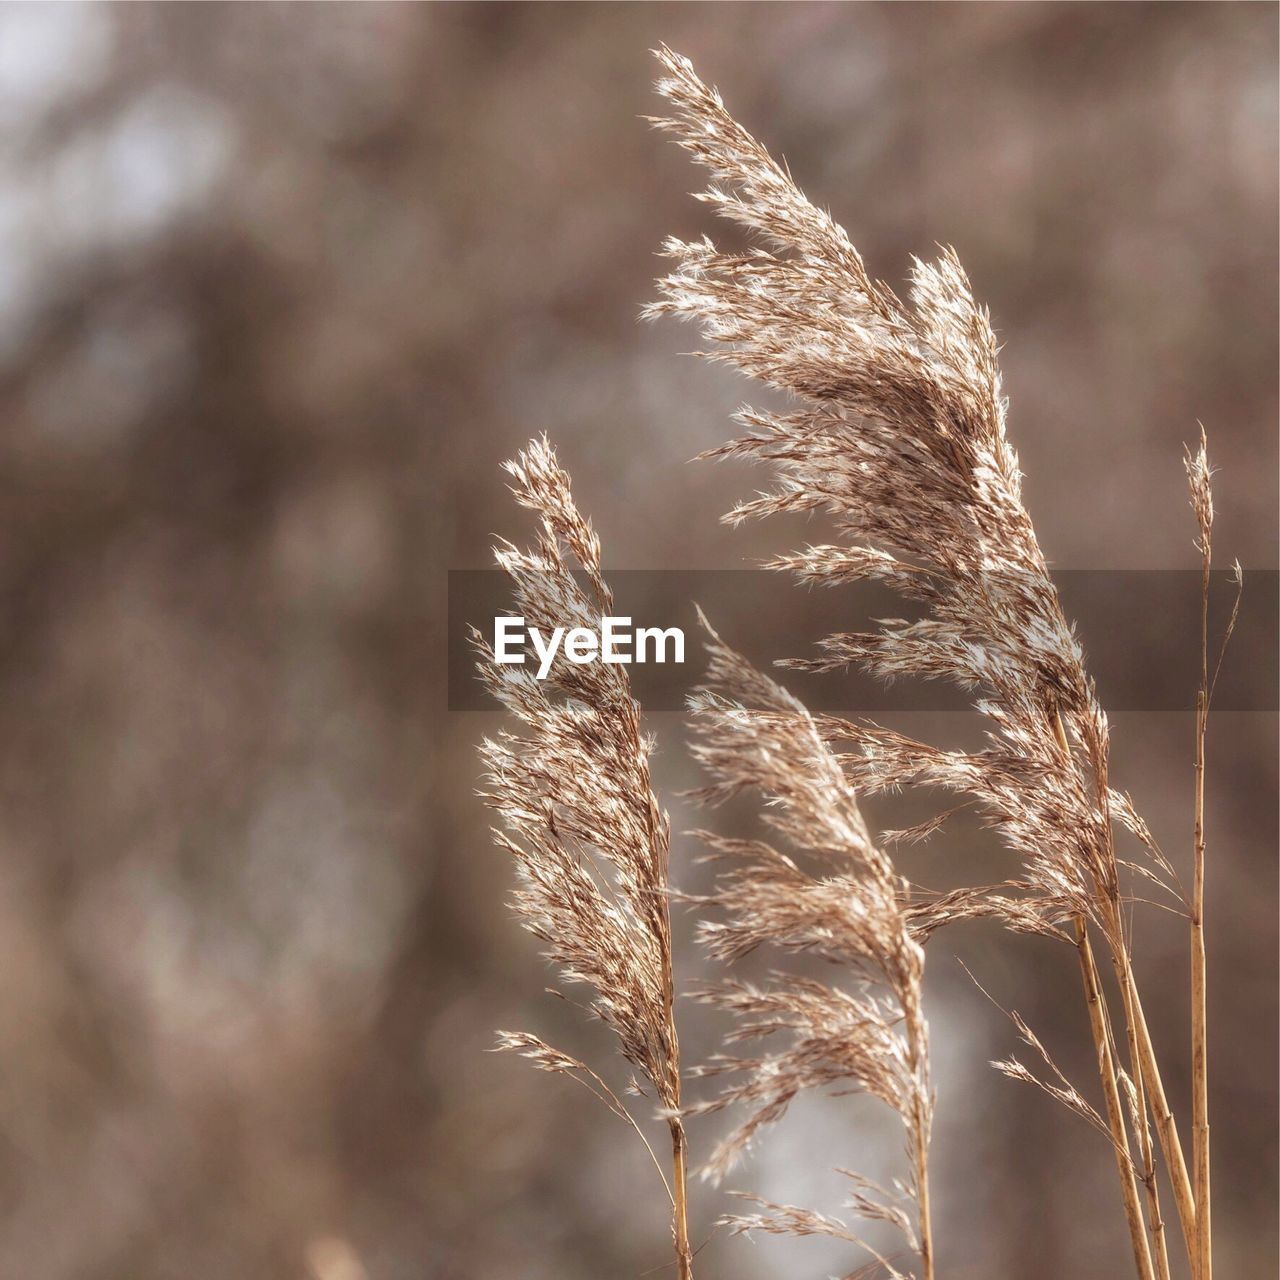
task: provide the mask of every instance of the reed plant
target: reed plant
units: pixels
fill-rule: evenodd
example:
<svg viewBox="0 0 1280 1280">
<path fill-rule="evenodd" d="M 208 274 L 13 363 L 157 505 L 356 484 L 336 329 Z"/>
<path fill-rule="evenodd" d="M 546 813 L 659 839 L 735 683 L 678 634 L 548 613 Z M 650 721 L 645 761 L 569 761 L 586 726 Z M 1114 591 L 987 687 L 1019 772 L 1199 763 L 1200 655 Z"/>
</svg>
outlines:
<svg viewBox="0 0 1280 1280">
<path fill-rule="evenodd" d="M 713 806 L 746 792 L 760 795 L 764 822 L 789 852 L 768 841 L 734 839 L 709 830 L 698 833 L 722 869 L 714 893 L 701 900 L 715 912 L 701 923 L 702 943 L 715 959 L 729 963 L 759 949 L 816 955 L 856 987 L 777 970 L 763 986 L 731 978 L 700 991 L 701 998 L 731 1012 L 737 1021 L 729 1042 L 775 1045 L 752 1056 L 719 1055 L 695 1074 L 728 1080 L 719 1095 L 690 1108 L 692 1115 L 745 1106 L 747 1115 L 713 1153 L 704 1171 L 718 1181 L 764 1127 L 778 1120 L 804 1089 L 866 1093 L 898 1113 L 905 1133 L 909 1172 L 894 1194 L 851 1169 L 840 1169 L 850 1188 L 848 1206 L 859 1218 L 891 1224 L 918 1259 L 923 1280 L 935 1275 L 929 1189 L 929 1148 L 933 1107 L 927 1027 L 922 1006 L 924 955 L 910 913 L 910 887 L 869 833 L 855 792 L 819 725 L 800 701 L 726 645 L 707 624 L 707 682 L 690 698 L 695 757 L 711 778 L 695 797 Z M 736 1233 L 760 1230 L 775 1234 L 829 1236 L 860 1246 L 888 1277 L 903 1277 L 896 1258 L 878 1250 L 847 1223 L 805 1207 L 774 1204 L 751 1195 L 758 1211 L 721 1219 Z"/>
<path fill-rule="evenodd" d="M 625 1093 L 656 1098 L 670 1136 L 669 1175 L 622 1096 L 594 1068 L 527 1032 L 501 1032 L 499 1047 L 522 1054 L 540 1069 L 576 1080 L 633 1129 L 650 1153 L 671 1203 L 675 1259 L 680 1280 L 693 1276 L 686 1207 L 686 1142 L 682 1109 L 680 1055 L 675 1020 L 669 885 L 670 826 L 651 783 L 649 760 L 654 744 L 644 731 L 625 665 L 571 663 L 561 654 L 541 681 L 523 667 L 499 665 L 485 636 L 475 632 L 480 676 L 522 730 L 484 740 L 481 751 L 486 771 L 484 797 L 502 818 L 493 838 L 514 857 L 521 881 L 512 902 L 520 922 L 544 944 L 564 983 L 589 989 L 588 1012 L 608 1026 L 633 1073 Z M 592 628 L 613 611 L 613 596 L 602 574 L 600 540 L 574 503 L 568 478 L 545 437 L 535 440 L 507 466 L 517 501 L 539 515 L 540 533 L 527 550 L 505 541 L 495 549 L 497 562 L 512 580 L 517 613 L 548 633 L 560 626 Z"/>
<path fill-rule="evenodd" d="M 592 1010 L 615 1030 L 621 1052 L 653 1090 L 671 1135 L 676 1258 L 681 1277 L 692 1272 L 685 1211 L 685 1118 L 732 1109 L 741 1118 L 704 1164 L 718 1180 L 805 1089 L 866 1092 L 902 1117 L 908 1169 L 894 1194 L 845 1169 L 853 1213 L 899 1230 L 904 1249 L 887 1253 L 846 1222 L 808 1208 L 764 1201 L 722 1220 L 731 1230 L 828 1236 L 862 1246 L 870 1268 L 892 1277 L 942 1275 L 932 1224 L 928 1153 L 934 1103 L 921 989 L 925 950 L 950 923 L 980 918 L 1061 944 L 1077 973 L 1098 1072 L 1099 1108 L 1059 1070 L 1031 1027 L 1014 1014 L 1018 1034 L 1042 1061 L 1035 1072 L 1013 1057 L 996 1064 L 1006 1075 L 1036 1084 L 1102 1134 L 1112 1151 L 1133 1266 L 1140 1280 L 1170 1280 L 1171 1266 L 1162 1194 L 1168 1193 L 1193 1280 L 1212 1280 L 1206 969 L 1204 779 L 1206 731 L 1221 651 L 1212 662 L 1208 611 L 1214 513 L 1205 437 L 1185 459 L 1202 563 L 1201 675 L 1197 709 L 1190 893 L 1127 794 L 1111 780 L 1109 724 L 1024 505 L 1017 457 L 1008 437 L 994 330 L 953 250 L 912 264 L 906 300 L 872 277 L 843 228 L 807 197 L 679 54 L 657 50 L 668 115 L 654 121 L 712 175 L 698 198 L 747 233 L 748 247 L 722 251 L 708 238 L 665 242 L 670 265 L 645 316 L 692 320 L 708 343 L 702 354 L 789 396 L 787 409 L 739 409 L 740 435 L 704 456 L 765 463 L 775 486 L 736 505 L 728 522 L 789 513 L 825 516 L 835 538 L 778 555 L 768 565 L 813 586 L 841 587 L 870 579 L 896 590 L 919 616 L 819 638 L 815 653 L 781 662 L 804 672 L 858 667 L 881 677 L 950 681 L 971 692 L 986 732 L 982 750 L 948 750 L 867 720 L 815 714 L 707 629 L 708 677 L 689 703 L 694 756 L 709 776 L 697 797 L 712 805 L 746 792 L 760 796 L 768 841 L 699 832 L 719 872 L 712 891 L 699 897 L 701 944 L 720 966 L 762 948 L 783 958 L 783 969 L 761 984 L 732 974 L 695 993 L 735 1015 L 726 1050 L 689 1074 L 718 1082 L 719 1093 L 684 1103 L 673 1013 L 668 824 L 652 791 L 639 712 L 622 667 L 558 665 L 548 687 L 481 659 L 483 675 L 526 732 L 485 743 L 490 795 L 523 878 L 515 906 L 567 978 L 593 987 Z M 612 607 L 595 540 L 544 440 L 511 464 L 518 499 L 541 515 L 542 533 L 532 551 L 498 548 L 523 613 L 543 626 L 590 625 Z M 1189 1158 L 1142 1001 L 1134 954 L 1133 911 L 1152 892 L 1189 921 L 1192 1096 Z M 1012 877 L 938 894 L 908 882 L 886 851 L 892 841 L 932 836 L 958 808 L 970 809 L 1017 859 Z M 872 836 L 859 801 L 905 787 L 952 794 L 955 805 L 909 831 Z M 577 1077 L 644 1135 L 616 1095 L 590 1068 L 526 1035 L 504 1040 L 544 1068 Z M 797 952 L 834 961 L 848 981 L 818 982 L 785 964 Z"/>
</svg>

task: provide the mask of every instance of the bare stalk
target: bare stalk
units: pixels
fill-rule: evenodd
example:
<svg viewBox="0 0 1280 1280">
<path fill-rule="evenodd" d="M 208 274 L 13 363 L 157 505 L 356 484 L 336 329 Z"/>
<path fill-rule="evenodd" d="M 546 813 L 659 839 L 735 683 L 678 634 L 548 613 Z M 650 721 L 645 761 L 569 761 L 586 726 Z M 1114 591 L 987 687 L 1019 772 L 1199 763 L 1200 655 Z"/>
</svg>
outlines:
<svg viewBox="0 0 1280 1280">
<path fill-rule="evenodd" d="M 677 1116 L 669 1120 L 673 1153 L 673 1232 L 679 1280 L 692 1280 L 692 1254 L 689 1242 L 687 1222 L 686 1169 L 687 1144 L 682 1121 Z"/>
<path fill-rule="evenodd" d="M 1209 1131 L 1207 1093 L 1207 1041 L 1206 962 L 1203 921 L 1204 901 L 1204 792 L 1206 691 L 1202 687 L 1197 696 L 1196 729 L 1194 866 L 1191 926 L 1192 1098 L 1193 1126 L 1193 1163 L 1195 1200 L 1198 1207 L 1196 1269 L 1197 1280 L 1212 1280 L 1209 1183 Z"/>
<path fill-rule="evenodd" d="M 1139 1201 L 1121 1103 L 1116 1082 L 1116 1070 L 1108 1035 L 1096 968 L 1083 915 L 1075 916 L 1075 933 L 1083 983 L 1104 1097 L 1108 1124 L 1112 1135 L 1126 1218 L 1129 1229 L 1138 1275 L 1145 1280 L 1155 1280 L 1141 1206 Z"/>
<path fill-rule="evenodd" d="M 672 1145 L 672 1229 L 678 1280 L 692 1280 L 692 1253 L 689 1241 L 687 1219 L 687 1141 L 681 1113 L 682 1089 L 679 1043 L 674 1013 L 674 971 L 669 899 L 663 896 L 660 906 L 661 934 L 664 940 L 662 959 L 662 999 L 668 1048 L 667 1056 L 669 1113 L 668 1122 Z M 666 834 L 666 824 L 651 793 L 649 799 L 647 823 L 655 858 L 660 859 L 664 867 L 669 857 L 669 846 Z"/>
<path fill-rule="evenodd" d="M 1159 1195 L 1145 1086 L 1140 1068 L 1136 1034 L 1126 1004 L 1126 1025 L 1131 1076 L 1135 1097 L 1133 1118 L 1142 1160 L 1142 1176 L 1147 1202 L 1148 1225 L 1154 1251 L 1158 1280 L 1170 1280 L 1170 1270 L 1166 1235 Z"/>
<path fill-rule="evenodd" d="M 1196 1203 L 1174 1117 L 1169 1106 L 1154 1049 L 1127 953 L 1122 948 L 1117 952 L 1113 946 L 1113 963 L 1125 999 L 1126 1015 L 1133 1033 L 1141 1074 L 1150 1098 L 1158 1139 L 1168 1167 L 1176 1206 L 1189 1258 L 1194 1262 L 1197 1256 L 1196 1239 Z"/>
<path fill-rule="evenodd" d="M 1191 972 L 1193 1172 L 1198 1216 L 1193 1270 L 1197 1280 L 1212 1280 L 1208 1101 L 1207 1090 L 1207 993 L 1204 930 L 1205 849 L 1204 798 L 1206 734 L 1210 692 L 1208 644 L 1208 612 L 1212 547 L 1211 536 L 1213 509 L 1206 444 L 1202 428 L 1200 451 L 1187 459 L 1192 504 L 1200 529 L 1199 547 L 1202 559 L 1201 598 L 1201 679 L 1197 696 L 1195 730 L 1193 881 L 1190 930 Z"/>
<path fill-rule="evenodd" d="M 929 1186 L 929 1143 L 931 1124 L 927 1102 L 927 1086 L 914 1090 L 911 1131 L 916 1188 L 920 1257 L 923 1280 L 934 1280 L 935 1269 Z M 908 1052 L 913 1074 L 920 1082 L 928 1077 L 928 1048 L 927 1029 L 917 1004 L 907 1011 Z"/>
<path fill-rule="evenodd" d="M 1136 1031 L 1127 987 L 1122 982 L 1121 987 L 1134 1095 L 1133 1122 L 1143 1160 L 1143 1181 L 1148 1203 L 1148 1218 L 1160 1280 L 1169 1280 L 1168 1255 L 1148 1121 L 1148 1111 Z M 1091 992 L 1098 997 L 1107 1042 L 1099 1046 L 1096 1029 L 1094 1034 L 1101 1070 L 1104 1051 L 1111 1060 L 1110 1081 L 1114 1090 L 1115 1068 L 1110 1016 L 1103 1000 L 1083 915 L 1075 917 L 1078 941 L 1083 942 L 1082 965 L 1087 961 L 1088 972 L 1084 974 L 1086 1000 L 1090 1005 L 1091 1027 L 1094 1023 Z M 1104 762 L 1099 762 L 1102 771 L 1096 776 L 1099 804 L 1106 818 L 1107 846 L 1104 862 L 1114 866 L 1114 852 L 1111 839 L 1111 814 Z M 1053 727 L 1059 747 L 1068 759 L 1073 758 L 1061 715 L 1054 710 Z M 1128 1202 L 1133 1176 L 1131 1160 L 1127 1169 L 1121 1171 L 1122 1191 L 1126 1200 L 1126 1216 L 1133 1227 Z M 1127 941 L 1117 926 L 1112 943 L 1113 951 L 1118 945 L 1128 957 Z M 1125 1136 L 1121 1117 L 1120 1138 Z M 1118 904 L 1115 915 L 1119 924 Z M 1108 1096 L 1108 1113 L 1110 1118 L 1110 1100 Z M 1113 1138 L 1116 1125 L 1112 1122 Z"/>
</svg>

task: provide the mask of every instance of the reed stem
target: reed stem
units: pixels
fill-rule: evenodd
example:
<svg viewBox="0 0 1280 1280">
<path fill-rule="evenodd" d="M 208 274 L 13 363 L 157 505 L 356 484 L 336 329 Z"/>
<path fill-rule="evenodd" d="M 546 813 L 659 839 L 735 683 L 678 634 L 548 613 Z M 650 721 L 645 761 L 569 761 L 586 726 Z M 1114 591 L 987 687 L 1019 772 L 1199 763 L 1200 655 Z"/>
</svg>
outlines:
<svg viewBox="0 0 1280 1280">
<path fill-rule="evenodd" d="M 679 1042 L 675 1018 L 675 983 L 669 900 L 664 894 L 659 901 L 659 934 L 662 940 L 662 1004 L 668 1050 L 667 1057 L 668 1122 L 672 1141 L 672 1229 L 678 1280 L 692 1280 L 692 1254 L 689 1242 L 687 1220 L 687 1140 L 680 1112 L 682 1103 L 682 1085 Z M 669 830 L 651 792 L 646 819 L 651 849 L 662 867 L 662 881 L 667 881 L 669 858 Z"/>
<path fill-rule="evenodd" d="M 1075 918 L 1075 933 L 1083 983 L 1104 1097 L 1108 1123 L 1112 1135 L 1126 1218 L 1131 1238 L 1136 1268 L 1141 1280 L 1155 1280 L 1143 1215 L 1138 1195 L 1122 1107 L 1116 1082 L 1116 1070 L 1107 1029 L 1097 971 L 1084 917 L 1078 914 Z"/>
<path fill-rule="evenodd" d="M 1211 545 L 1207 529 L 1202 536 L 1201 680 L 1196 709 L 1194 796 L 1194 863 L 1190 929 L 1191 969 L 1193 1172 L 1197 1210 L 1196 1251 L 1192 1266 L 1196 1280 L 1212 1280 L 1208 1103 L 1207 1088 L 1207 991 L 1204 928 L 1205 852 L 1204 808 L 1205 754 L 1209 690 L 1208 653 L 1208 603 L 1211 560 Z"/>
<path fill-rule="evenodd" d="M 673 1235 L 679 1280 L 692 1280 L 692 1255 L 688 1238 L 686 1184 L 686 1139 L 682 1122 L 678 1117 L 673 1117 L 669 1122 L 672 1140 Z"/>
<path fill-rule="evenodd" d="M 1129 1056 L 1129 1068 L 1136 1097 L 1134 1123 L 1143 1164 L 1141 1177 L 1147 1200 L 1148 1227 L 1153 1247 L 1158 1280 L 1170 1280 L 1170 1267 L 1165 1226 L 1161 1209 L 1145 1086 L 1140 1068 L 1136 1034 L 1126 1001 L 1126 1026 Z"/>
<path fill-rule="evenodd" d="M 1158 1139 L 1167 1164 L 1184 1241 L 1194 1270 L 1197 1253 L 1196 1238 L 1196 1202 L 1175 1120 L 1168 1103 L 1149 1031 L 1127 953 L 1121 948 L 1118 952 L 1113 946 L 1113 961 L 1121 988 L 1125 995 L 1126 1016 L 1134 1034 L 1142 1078 L 1151 1101 Z"/>
<path fill-rule="evenodd" d="M 913 1105 L 914 1162 L 917 1198 L 919 1241 L 919 1251 L 923 1280 L 935 1280 L 935 1263 L 930 1202 L 928 1156 L 931 1123 L 923 1087 L 916 1087 Z M 919 1010 L 909 1011 L 908 1021 L 909 1052 L 911 1056 L 913 1073 L 917 1082 L 921 1083 L 925 1073 L 928 1053 L 924 1023 Z"/>
</svg>

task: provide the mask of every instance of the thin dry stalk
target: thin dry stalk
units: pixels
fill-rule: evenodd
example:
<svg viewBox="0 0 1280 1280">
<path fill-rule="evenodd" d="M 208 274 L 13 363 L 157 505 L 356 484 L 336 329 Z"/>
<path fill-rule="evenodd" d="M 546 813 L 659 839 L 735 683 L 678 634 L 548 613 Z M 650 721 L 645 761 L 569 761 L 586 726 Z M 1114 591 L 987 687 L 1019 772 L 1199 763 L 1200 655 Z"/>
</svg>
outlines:
<svg viewBox="0 0 1280 1280">
<path fill-rule="evenodd" d="M 1149 1275 L 1152 1263 L 1143 1230 L 1142 1212 L 1137 1203 L 1133 1166 L 1122 1111 L 1119 1105 L 1113 1031 L 1110 1014 L 1103 997 L 1084 915 L 1076 914 L 1074 925 L 1092 1037 L 1098 1062 L 1112 1140 L 1115 1147 L 1123 1202 L 1139 1275 Z M 1126 1019 L 1131 1075 L 1132 1120 L 1143 1159 L 1142 1178 L 1147 1199 L 1149 1231 L 1155 1250 L 1158 1280 L 1170 1280 L 1167 1247 L 1149 1128 L 1143 1073 L 1140 1066 L 1136 1031 L 1131 1014 Z M 1069 760 L 1071 752 L 1061 717 L 1055 714 L 1054 727 L 1060 750 Z M 1127 989 L 1124 998 L 1127 1015 L 1129 1011 Z"/>
<path fill-rule="evenodd" d="M 715 958 L 732 961 L 758 948 L 817 955 L 850 970 L 862 989 L 857 993 L 778 971 L 765 988 L 730 980 L 703 995 L 739 1018 L 730 1040 L 742 1043 L 784 1036 L 784 1046 L 752 1057 L 718 1057 L 699 1072 L 728 1081 L 718 1097 L 690 1109 L 705 1114 L 738 1104 L 748 1107 L 748 1115 L 714 1153 L 707 1170 L 716 1178 L 728 1171 L 761 1129 L 779 1119 L 799 1091 L 815 1088 L 863 1091 L 879 1098 L 898 1112 L 906 1135 L 911 1174 L 898 1199 L 914 1203 L 914 1213 L 859 1176 L 844 1170 L 853 1187 L 848 1206 L 863 1218 L 892 1224 L 919 1257 L 921 1280 L 934 1280 L 935 1262 L 929 1190 L 929 1144 L 933 1106 L 926 1027 L 921 1005 L 923 951 L 912 933 L 906 885 L 866 829 L 853 789 L 804 705 L 728 647 L 708 627 L 710 664 L 706 685 L 692 698 L 693 753 L 711 777 L 696 797 L 712 805 L 749 790 L 762 796 L 764 822 L 792 848 L 787 854 L 767 842 L 737 840 L 702 832 L 713 859 L 724 868 L 708 901 L 724 918 L 702 922 L 701 937 Z M 727 1218 L 734 1230 L 827 1235 L 860 1244 L 888 1277 L 902 1276 L 892 1262 L 838 1220 L 792 1206 L 764 1205 L 764 1212 Z M 809 874 L 800 860 L 818 862 L 822 875 Z"/>
<path fill-rule="evenodd" d="M 1197 546 L 1201 553 L 1201 618 L 1200 641 L 1201 667 L 1196 709 L 1195 732 L 1193 873 L 1191 914 L 1193 1170 L 1197 1210 L 1196 1280 L 1212 1280 L 1212 1244 L 1208 1086 L 1207 982 L 1204 931 L 1205 861 L 1205 761 L 1207 726 L 1213 688 L 1209 666 L 1209 596 L 1212 561 L 1212 531 L 1214 511 L 1206 435 L 1202 426 L 1199 447 L 1194 455 L 1188 449 L 1185 460 L 1191 504 L 1199 530 Z M 1224 653 L 1238 616 L 1239 593 L 1222 642 Z M 1238 589 L 1242 581 L 1238 562 L 1235 567 Z M 1213 678 L 1221 664 L 1221 654 Z"/>
<path fill-rule="evenodd" d="M 1125 1211 L 1138 1275 L 1146 1280 L 1153 1280 L 1154 1273 L 1125 1125 L 1124 1113 L 1118 1091 L 1116 1066 L 1113 1060 L 1109 1033 L 1099 985 L 1097 971 L 1083 916 L 1076 916 L 1075 929 L 1082 978 L 1103 1091 L 1107 1118 L 1113 1140 Z"/>
<path fill-rule="evenodd" d="M 1212 1280 L 1211 1251 L 1209 1132 L 1207 1089 L 1207 986 L 1204 923 L 1205 841 L 1204 826 L 1204 787 L 1207 716 L 1207 614 L 1209 559 L 1207 524 L 1201 524 L 1205 528 L 1202 643 L 1202 682 L 1197 694 L 1195 734 L 1193 882 L 1191 916 L 1192 1109 L 1194 1191 L 1197 1208 L 1197 1246 L 1196 1275 L 1199 1280 Z"/>
<path fill-rule="evenodd" d="M 1139 1060 L 1136 1034 L 1132 1017 L 1126 1017 L 1129 1057 L 1132 1074 L 1124 1076 L 1131 1105 L 1131 1120 L 1137 1139 L 1142 1162 L 1141 1176 L 1147 1201 L 1147 1216 L 1158 1280 L 1169 1280 L 1171 1276 L 1165 1227 L 1161 1206 L 1145 1084 L 1141 1070 L 1135 1067 Z"/>
<path fill-rule="evenodd" d="M 1123 997 L 1128 1025 L 1133 1037 L 1131 1042 L 1138 1056 L 1138 1068 L 1149 1094 L 1158 1138 L 1166 1160 L 1183 1237 L 1193 1268 L 1196 1256 L 1196 1206 L 1175 1119 L 1168 1102 L 1147 1022 L 1127 955 L 1118 955 L 1112 950 L 1113 966 Z"/>
<path fill-rule="evenodd" d="M 1196 1226 L 1196 1274 L 1199 1280 L 1211 1280 L 1212 1266 L 1208 1185 L 1208 1041 L 1204 955 L 1204 740 L 1208 718 L 1208 587 L 1213 556 L 1213 504 L 1207 448 L 1202 429 L 1199 453 L 1187 459 L 1187 475 L 1199 532 L 1199 551 L 1201 555 L 1201 682 L 1196 698 L 1196 830 L 1194 834 L 1192 897 L 1192 1157 L 1199 1217 Z"/>
<path fill-rule="evenodd" d="M 840 758 L 851 781 L 866 794 L 921 784 L 960 794 L 1021 860 L 1021 875 L 1007 884 L 957 891 L 924 906 L 920 920 L 930 930 L 951 920 L 991 915 L 1016 931 L 1069 939 L 1081 922 L 1104 938 L 1120 985 L 1133 1078 L 1141 1080 L 1137 1123 L 1151 1106 L 1189 1255 L 1198 1257 L 1195 1197 L 1134 980 L 1123 869 L 1130 866 L 1181 902 L 1172 869 L 1127 797 L 1108 785 L 1109 727 L 1024 506 L 1016 455 L 1008 442 L 994 333 L 951 249 L 933 264 L 914 260 L 908 306 L 870 275 L 844 230 L 805 196 L 682 57 L 664 49 L 659 90 L 674 107 L 673 118 L 656 122 L 713 175 L 701 198 L 763 243 L 741 252 L 719 252 L 709 239 L 666 242 L 675 269 L 658 282 L 659 298 L 645 313 L 692 319 L 712 346 L 706 354 L 794 397 L 792 412 L 739 411 L 745 434 L 708 454 L 769 462 L 780 478 L 777 487 L 735 507 L 729 521 L 780 513 L 827 513 L 842 536 L 839 545 L 810 546 L 772 562 L 808 582 L 834 585 L 869 578 L 889 584 L 922 613 L 915 621 L 887 620 L 871 633 L 834 635 L 820 642 L 820 657 L 789 664 L 816 671 L 858 665 L 878 675 L 947 679 L 981 693 L 977 706 L 989 723 L 987 749 L 971 753 L 943 751 L 875 725 L 826 717 L 819 725 L 824 737 L 853 744 Z M 1114 1096 L 1121 1077 L 1104 1011 L 1097 1046 Z M 1114 843 L 1117 822 L 1141 845 L 1141 862 L 1121 862 Z M 1132 1171 L 1121 1176 L 1127 1217 L 1132 1206 Z"/>
<path fill-rule="evenodd" d="M 565 982 L 584 984 L 594 992 L 588 1009 L 614 1031 L 622 1055 L 652 1087 L 672 1137 L 671 1179 L 663 1179 L 672 1202 L 674 1247 L 680 1280 L 692 1278 L 692 1255 L 688 1238 L 680 1060 L 674 1016 L 674 989 L 669 902 L 669 823 L 653 790 L 648 762 L 654 745 L 642 732 L 640 713 L 623 664 L 571 664 L 560 651 L 545 681 L 534 678 L 525 666 L 499 666 L 485 638 L 476 634 L 481 678 L 524 729 L 523 735 L 504 731 L 481 747 L 487 771 L 485 798 L 504 820 L 494 839 L 514 856 L 522 883 L 512 902 L 524 926 L 542 941 Z M 557 627 L 595 627 L 613 611 L 613 597 L 602 575 L 600 541 L 573 502 L 569 481 L 545 437 L 534 441 L 508 466 L 517 500 L 540 515 L 541 530 L 529 551 L 503 542 L 494 552 L 513 582 L 517 612 L 546 635 Z M 612 1089 L 584 1064 L 525 1033 L 501 1033 L 499 1047 L 519 1052 L 541 1069 L 578 1079 L 644 1139 L 643 1131 Z M 642 1084 L 633 1077 L 630 1090 L 644 1094 Z"/>
</svg>

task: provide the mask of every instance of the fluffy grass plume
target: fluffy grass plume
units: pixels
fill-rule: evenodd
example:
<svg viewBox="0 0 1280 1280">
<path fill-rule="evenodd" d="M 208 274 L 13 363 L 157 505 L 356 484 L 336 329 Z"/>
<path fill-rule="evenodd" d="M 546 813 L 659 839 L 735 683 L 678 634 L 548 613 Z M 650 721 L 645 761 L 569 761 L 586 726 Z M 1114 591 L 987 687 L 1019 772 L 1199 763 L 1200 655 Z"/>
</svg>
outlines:
<svg viewBox="0 0 1280 1280">
<path fill-rule="evenodd" d="M 1019 872 L 1007 885 L 973 887 L 932 905 L 932 925 L 983 914 L 1070 943 L 1077 953 L 1136 1270 L 1143 1280 L 1169 1276 L 1149 1117 L 1163 1151 L 1186 1248 L 1198 1280 L 1210 1280 L 1206 1119 L 1203 1115 L 1203 1052 L 1196 1066 L 1196 1185 L 1205 1204 L 1201 1215 L 1133 975 L 1130 936 L 1134 876 L 1199 922 L 1199 901 L 1189 910 L 1170 866 L 1127 797 L 1110 786 L 1108 724 L 1022 501 L 1017 458 L 1009 442 L 993 329 L 952 249 L 933 262 L 914 260 L 906 302 L 871 276 L 842 227 L 809 200 L 681 56 L 664 47 L 658 90 L 672 106 L 671 117 L 657 121 L 713 178 L 699 198 L 749 233 L 751 248 L 721 253 L 709 238 L 665 243 L 672 265 L 646 314 L 696 322 L 710 346 L 705 354 L 793 397 L 788 413 L 743 408 L 736 417 L 744 433 L 710 455 L 753 459 L 771 466 L 777 485 L 730 511 L 730 522 L 785 512 L 825 513 L 836 527 L 837 543 L 803 548 L 773 563 L 810 583 L 837 585 L 870 578 L 889 584 L 918 610 L 917 621 L 888 620 L 868 634 L 833 634 L 797 666 L 817 670 L 857 665 L 881 676 L 944 679 L 975 691 L 988 730 L 985 750 L 945 751 L 878 726 L 828 718 L 817 723 L 823 737 L 843 744 L 844 775 L 865 794 L 918 784 L 958 794 L 1018 857 Z M 1094 957 L 1092 938 L 1101 938 L 1114 970 L 1120 1012 L 1114 1024 Z M 1203 530 L 1208 467 L 1195 463 L 1191 483 Z M 1137 854 L 1128 860 L 1117 851 L 1117 827 L 1128 831 Z"/>
<path fill-rule="evenodd" d="M 711 898 L 719 917 L 701 922 L 701 939 L 716 958 L 729 962 L 759 948 L 818 955 L 857 983 L 854 990 L 779 971 L 763 986 L 731 979 L 704 992 L 703 998 L 735 1014 L 731 1043 L 760 1046 L 752 1056 L 721 1055 L 696 1073 L 726 1081 L 719 1096 L 690 1110 L 701 1114 L 736 1106 L 747 1114 L 713 1154 L 706 1172 L 718 1178 L 728 1171 L 760 1130 L 780 1118 L 794 1098 L 808 1088 L 874 1095 L 898 1113 L 904 1126 L 910 1173 L 896 1197 L 848 1169 L 849 1208 L 864 1219 L 891 1223 L 919 1258 L 922 1280 L 935 1276 L 927 1164 L 933 1104 L 921 994 L 924 954 L 911 932 L 906 885 L 870 836 L 851 784 L 803 704 L 724 644 L 709 627 L 707 684 L 692 697 L 693 753 L 712 779 L 696 796 L 714 805 L 743 792 L 759 793 L 765 822 L 785 846 L 700 833 L 722 871 Z M 841 1221 L 807 1209 L 755 1199 L 758 1211 L 723 1219 L 736 1232 L 829 1236 L 861 1245 L 886 1276 L 900 1280 L 906 1274 Z"/>
<path fill-rule="evenodd" d="M 631 1092 L 654 1095 L 672 1136 L 671 1177 L 662 1177 L 672 1202 L 676 1263 L 681 1280 L 692 1276 L 685 1198 L 686 1143 L 681 1113 L 680 1058 L 675 1024 L 669 897 L 669 822 L 653 789 L 648 761 L 654 745 L 645 735 L 624 664 L 572 664 L 560 652 L 546 680 L 535 679 L 525 666 L 498 666 L 486 640 L 477 633 L 480 676 L 521 728 L 484 741 L 481 751 L 487 772 L 485 798 L 503 819 L 493 837 L 514 857 L 521 882 L 512 902 L 523 926 L 542 941 L 563 982 L 589 988 L 589 1009 L 613 1031 L 622 1055 L 634 1070 Z M 546 633 L 557 627 L 598 627 L 602 616 L 614 613 L 612 594 L 602 575 L 600 541 L 573 501 L 569 479 L 544 436 L 506 464 L 518 502 L 538 514 L 541 530 L 527 551 L 505 541 L 495 548 L 496 561 L 512 580 L 517 613 Z M 528 1034 L 503 1032 L 500 1047 L 521 1053 L 542 1069 L 576 1078 L 649 1143 L 618 1095 L 587 1065 Z"/>
</svg>

